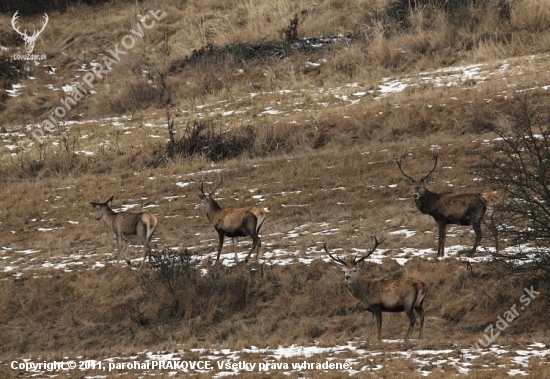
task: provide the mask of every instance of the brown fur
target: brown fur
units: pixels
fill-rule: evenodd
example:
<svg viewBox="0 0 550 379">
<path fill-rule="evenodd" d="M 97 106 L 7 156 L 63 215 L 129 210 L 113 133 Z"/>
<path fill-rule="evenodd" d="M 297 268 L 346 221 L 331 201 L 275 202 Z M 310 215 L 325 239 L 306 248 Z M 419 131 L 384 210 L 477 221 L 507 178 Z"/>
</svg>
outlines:
<svg viewBox="0 0 550 379">
<path fill-rule="evenodd" d="M 502 197 L 496 192 L 492 192 L 488 193 L 482 193 L 481 196 L 488 206 L 492 206 L 497 204 L 498 203 L 502 200 Z"/>
<path fill-rule="evenodd" d="M 266 213 L 264 209 L 257 207 L 233 208 L 223 208 L 212 198 L 212 192 L 207 194 L 203 190 L 202 182 L 199 196 L 203 202 L 198 207 L 204 211 L 209 221 L 213 224 L 216 231 L 218 232 L 219 240 L 216 262 L 220 261 L 219 260 L 225 236 L 232 238 L 236 264 L 238 260 L 236 251 L 237 237 L 251 236 L 253 242 L 252 247 L 245 260 L 247 263 L 253 251 L 256 251 L 256 260 L 258 258 L 261 247 L 261 239 L 258 234 L 262 225 L 266 217 Z"/>
<path fill-rule="evenodd" d="M 371 251 L 361 258 L 358 259 L 354 258 L 347 262 L 330 254 L 325 244 L 324 248 L 328 255 L 337 263 L 343 266 L 343 270 L 345 273 L 345 279 L 351 294 L 365 305 L 367 310 L 372 313 L 377 322 L 378 340 L 381 340 L 382 312 L 406 312 L 409 319 L 409 327 L 405 336 L 405 341 L 407 340 L 416 322 L 416 317 L 414 311 L 420 316 L 420 329 L 419 338 L 422 338 L 425 312 L 422 307 L 423 302 L 428 290 L 428 286 L 420 280 L 409 277 L 396 280 L 378 279 L 370 279 L 364 278 L 359 275 L 358 265 L 374 251 L 379 244 L 375 238 L 375 245 Z"/>
<path fill-rule="evenodd" d="M 140 268 L 142 267 L 150 250 L 150 242 L 157 225 L 157 220 L 155 216 L 147 212 L 134 213 L 129 211 L 117 213 L 110 208 L 109 204 L 113 199 L 113 195 L 110 199 L 103 203 L 90 202 L 98 211 L 97 220 L 103 219 L 109 226 L 116 240 L 117 248 L 117 260 L 119 253 L 123 253 L 128 263 L 130 263 L 125 252 L 130 242 L 142 244 L 144 248 L 144 256 Z"/>
<path fill-rule="evenodd" d="M 472 225 L 475 233 L 475 241 L 472 250 L 474 254 L 483 237 L 481 227 L 482 222 L 488 227 L 495 237 L 495 247 L 497 252 L 499 251 L 498 236 L 498 230 L 494 225 L 492 219 L 493 212 L 492 205 L 496 204 L 501 198 L 496 192 L 486 193 L 466 193 L 462 194 L 444 193 L 435 193 L 426 188 L 425 184 L 427 179 L 435 169 L 437 165 L 437 154 L 434 154 L 434 166 L 430 172 L 418 181 L 416 181 L 404 173 L 401 166 L 401 160 L 395 160 L 402 174 L 409 180 L 409 184 L 413 186 L 413 198 L 418 209 L 421 213 L 431 215 L 438 225 L 439 230 L 438 241 L 438 257 L 443 257 L 446 235 L 446 228 L 448 224 L 468 225 Z"/>
</svg>

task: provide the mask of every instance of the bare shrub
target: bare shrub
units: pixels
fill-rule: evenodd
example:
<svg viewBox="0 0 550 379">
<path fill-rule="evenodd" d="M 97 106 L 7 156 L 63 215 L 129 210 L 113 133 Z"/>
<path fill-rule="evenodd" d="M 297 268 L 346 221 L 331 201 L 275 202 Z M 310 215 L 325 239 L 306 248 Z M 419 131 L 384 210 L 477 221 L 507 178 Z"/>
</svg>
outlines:
<svg viewBox="0 0 550 379">
<path fill-rule="evenodd" d="M 150 260 L 152 271 L 141 276 L 140 280 L 142 288 L 151 300 L 158 305 L 157 317 L 161 320 L 172 318 L 178 318 L 191 319 L 199 316 L 209 322 L 218 322 L 224 319 L 229 314 L 239 311 L 251 301 L 248 289 L 252 279 L 248 268 L 236 270 L 221 266 L 211 267 L 206 275 L 202 275 L 192 254 L 186 249 L 174 251 L 175 250 L 168 249 L 151 254 Z"/>
<path fill-rule="evenodd" d="M 166 162 L 177 157 L 184 158 L 201 157 L 213 162 L 217 162 L 237 157 L 244 152 L 250 149 L 254 141 L 254 132 L 253 128 L 246 128 L 235 131 L 224 131 L 220 128 L 216 127 L 213 122 L 204 120 L 196 120 L 186 124 L 181 137 L 172 139 L 166 144 L 160 147 L 154 152 L 152 161 L 148 165 L 156 166 Z"/>
<path fill-rule="evenodd" d="M 48 177 L 58 175 L 64 176 L 78 172 L 84 171 L 90 162 L 87 157 L 76 154 L 77 141 L 77 137 L 71 137 L 63 135 L 58 146 L 44 143 L 34 145 L 31 149 L 27 150 L 21 149 L 17 149 L 14 155 L 11 156 L 11 167 L 7 168 L 6 173 L 10 172 L 11 175 L 21 178 Z"/>
<path fill-rule="evenodd" d="M 480 152 L 483 162 L 479 167 L 483 177 L 504 195 L 505 200 L 497 206 L 495 219 L 500 225 L 500 234 L 519 250 L 498 257 L 508 263 L 512 272 L 529 274 L 548 284 L 550 276 L 550 234 L 548 228 L 550 221 L 550 109 L 546 106 L 539 106 L 525 98 L 515 102 L 508 112 L 509 127 L 496 124 L 487 124 L 487 129 L 498 136 L 489 150 Z"/>
<path fill-rule="evenodd" d="M 295 42 L 298 40 L 298 27 L 299 21 L 297 13 L 289 22 L 289 25 L 281 29 L 280 33 L 285 41 L 290 43 Z"/>
<path fill-rule="evenodd" d="M 185 300 L 196 295 L 193 290 L 200 276 L 198 270 L 194 265 L 191 253 L 186 249 L 174 251 L 170 249 L 166 249 L 161 251 L 150 254 L 149 261 L 153 269 L 150 274 L 146 274 L 140 277 L 141 286 L 144 291 L 152 300 L 160 305 L 162 313 L 167 310 L 169 315 L 173 316 L 181 313 L 185 314 L 186 310 L 189 305 L 189 301 Z"/>
</svg>

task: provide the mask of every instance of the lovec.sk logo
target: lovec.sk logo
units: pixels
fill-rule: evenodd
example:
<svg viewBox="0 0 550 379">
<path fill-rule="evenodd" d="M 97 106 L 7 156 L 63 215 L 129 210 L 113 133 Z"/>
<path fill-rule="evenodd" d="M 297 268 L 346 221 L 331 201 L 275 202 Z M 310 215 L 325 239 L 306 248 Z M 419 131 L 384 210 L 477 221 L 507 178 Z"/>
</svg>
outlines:
<svg viewBox="0 0 550 379">
<path fill-rule="evenodd" d="M 34 49 L 36 40 L 45 28 L 48 23 L 49 18 L 47 14 L 44 15 L 44 20 L 42 28 L 39 30 L 34 30 L 32 35 L 27 35 L 27 29 L 23 32 L 19 31 L 19 26 L 16 25 L 16 21 L 19 17 L 18 15 L 18 11 L 16 11 L 12 18 L 11 23 L 14 30 L 19 34 L 20 34 L 25 43 L 27 55 L 14 55 L 14 59 L 25 60 L 44 60 L 46 59 L 45 55 L 32 55 Z"/>
</svg>

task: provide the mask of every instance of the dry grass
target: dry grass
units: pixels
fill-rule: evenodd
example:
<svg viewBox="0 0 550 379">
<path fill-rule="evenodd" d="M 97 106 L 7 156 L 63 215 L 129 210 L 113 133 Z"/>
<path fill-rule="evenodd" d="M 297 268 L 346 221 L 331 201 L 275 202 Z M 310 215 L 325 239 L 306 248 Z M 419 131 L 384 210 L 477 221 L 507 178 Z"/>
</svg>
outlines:
<svg viewBox="0 0 550 379">
<path fill-rule="evenodd" d="M 2 147 L 17 144 L 26 125 L 39 122 L 59 104 L 63 92 L 45 89 L 46 83 L 58 88 L 78 80 L 76 70 L 97 60 L 136 25 L 138 15 L 161 7 L 168 14 L 95 88 L 97 93 L 81 101 L 66 119 L 91 120 L 53 131 L 41 146 L 35 143 L 28 151 L 14 150 L 0 156 L 0 236 L 3 266 L 19 266 L 22 276 L 3 270 L 0 288 L 0 354 L 4 362 L 24 356 L 42 360 L 81 355 L 98 358 L 150 349 L 169 350 L 178 346 L 234 349 L 295 344 L 330 346 L 368 338 L 370 315 L 360 312 L 342 284 L 342 272 L 317 258 L 311 265 L 252 265 L 210 271 L 205 277 L 193 275 L 185 287 L 172 292 L 155 282 L 154 269 L 137 272 L 111 260 L 115 244 L 105 225 L 95 220 L 89 201 L 103 201 L 114 194 L 114 207 L 132 203 L 155 214 L 160 220 L 153 244 L 162 251 L 169 247 L 193 247 L 193 253 L 202 257 L 214 251 L 218 240 L 210 223 L 195 208 L 198 181 L 217 182 L 221 174 L 225 181 L 216 196 L 223 206 L 261 205 L 270 211 L 262 231 L 264 254 L 279 248 L 304 255 L 307 249 L 320 252 L 324 240 L 342 253 L 370 246 L 372 235 L 386 236 L 386 256 L 398 255 L 404 248 L 436 248 L 436 226 L 432 218 L 418 213 L 393 159 L 407 153 L 404 165 L 409 176 L 420 177 L 431 168 L 430 151 L 437 144 L 441 162 L 429 187 L 434 190 L 487 191 L 472 169 L 480 158 L 474 153 L 494 137 L 484 132 L 487 124 L 501 122 L 515 92 L 550 82 L 545 57 L 528 58 L 548 50 L 550 14 L 543 2 L 515 1 L 509 20 L 498 24 L 492 11 L 470 14 L 464 24 L 443 10 L 423 6 L 411 12 L 402 24 L 396 24 L 385 11 L 390 1 L 223 1 L 221 0 L 116 3 L 93 9 L 81 6 L 69 8 L 65 14 L 54 14 L 37 47 L 58 72 L 51 76 L 41 66 L 30 69 L 35 79 L 16 79 L 26 85 L 21 96 L 7 99 L 1 109 Z M 367 265 L 368 276 L 392 278 L 411 275 L 429 284 L 425 339 L 414 343 L 419 348 L 471 347 L 489 323 L 515 303 L 529 281 L 504 275 L 503 266 L 476 263 L 470 273 L 459 260 L 412 259 L 404 267 L 387 258 L 382 265 Z M 182 138 L 194 122 L 207 123 L 216 136 L 248 136 L 250 145 L 236 158 L 215 162 L 205 153 L 164 160 L 158 158 L 166 151 L 166 119 L 158 89 L 159 75 L 210 43 L 218 50 L 167 75 L 177 139 Z M 350 34 L 354 37 L 315 51 L 297 50 L 283 59 L 242 59 L 242 48 L 267 42 L 282 43 L 281 31 L 296 13 L 299 18 L 299 36 Z M 547 297 L 542 297 L 501 336 L 502 343 L 517 344 L 549 340 L 539 325 L 546 325 Z M 484 62 L 492 70 L 488 80 L 472 79 L 454 86 L 426 84 L 424 70 Z M 396 346 L 366 344 L 385 352 L 370 365 L 392 361 L 379 376 L 419 375 L 411 360 L 386 357 Z M 407 327 L 404 314 L 384 314 L 383 337 L 402 338 Z M 375 99 L 377 86 L 385 76 L 411 80 L 403 92 Z M 22 46 L 9 27 L 9 16 L 1 15 L 0 45 Z M 472 245 L 473 238 L 468 227 L 457 228 L 447 244 Z M 545 89 L 529 91 L 530 101 L 544 105 L 549 100 Z M 548 376 L 548 365 L 531 362 L 531 375 Z M 481 378 L 506 373 L 505 369 L 494 367 L 492 371 L 479 371 L 474 376 Z M 360 90 L 368 92 L 356 106 L 345 100 Z M 70 262 L 84 262 L 65 270 L 42 267 Z M 417 231 L 413 238 L 388 233 L 404 228 Z M 455 370 L 431 368 L 440 377 L 455 377 Z M 13 372 L 1 365 L 0 377 L 13 376 Z M 506 72 L 499 71 L 505 57 L 512 68 Z M 248 249 L 251 242 L 242 240 L 238 249 Z M 124 113 L 125 119 L 99 120 Z M 267 108 L 279 110 L 279 114 L 262 114 Z M 17 253 L 27 249 L 41 250 L 31 254 Z M 482 244 L 493 246 L 490 238 Z"/>
</svg>

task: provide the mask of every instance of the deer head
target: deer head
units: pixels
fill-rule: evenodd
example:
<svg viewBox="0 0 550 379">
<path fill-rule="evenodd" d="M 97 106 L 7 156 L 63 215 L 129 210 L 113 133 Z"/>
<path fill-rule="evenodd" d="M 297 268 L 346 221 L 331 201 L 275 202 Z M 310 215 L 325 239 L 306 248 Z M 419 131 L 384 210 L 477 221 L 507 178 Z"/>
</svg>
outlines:
<svg viewBox="0 0 550 379">
<path fill-rule="evenodd" d="M 202 202 L 198 207 L 201 210 L 206 211 L 208 208 L 208 203 L 213 200 L 212 196 L 220 186 L 222 184 L 223 180 L 223 175 L 219 183 L 214 189 L 213 191 L 209 192 L 205 192 L 204 189 L 204 182 L 202 181 L 200 182 L 200 186 L 197 188 L 201 191 L 198 195 Z"/>
<path fill-rule="evenodd" d="M 434 163 L 433 167 L 429 173 L 421 177 L 421 178 L 418 182 L 404 172 L 401 164 L 404 156 L 396 160 L 396 162 L 400 171 L 407 180 L 407 183 L 412 186 L 413 190 L 413 197 L 416 201 L 423 196 L 426 191 L 426 186 L 425 188 L 426 181 L 434 171 L 437 165 L 438 159 L 438 154 L 433 152 Z"/>
<path fill-rule="evenodd" d="M 91 205 L 96 209 L 97 209 L 98 213 L 96 217 L 96 220 L 100 220 L 103 218 L 104 212 L 108 207 L 110 210 L 110 204 L 112 201 L 114 197 L 114 195 L 108 199 L 108 200 L 103 203 L 94 202 L 90 202 Z"/>
<path fill-rule="evenodd" d="M 355 257 L 350 261 L 347 262 L 337 256 L 333 256 L 328 250 L 326 242 L 324 244 L 324 249 L 327 254 L 339 265 L 343 266 L 343 270 L 345 274 L 345 281 L 349 284 L 356 283 L 358 275 L 358 265 L 362 262 L 373 253 L 380 244 L 384 242 L 384 240 L 380 241 L 374 236 L 375 243 L 372 249 L 368 253 L 363 256 L 359 258 Z"/>
<path fill-rule="evenodd" d="M 35 30 L 31 36 L 27 35 L 27 29 L 23 32 L 20 31 L 18 26 L 16 26 L 16 21 L 18 17 L 18 11 L 16 11 L 12 18 L 11 23 L 12 27 L 17 33 L 21 35 L 25 43 L 27 53 L 31 55 L 34 49 L 35 43 L 37 38 L 45 28 L 48 22 L 49 18 L 47 14 L 44 15 L 44 20 L 42 28 L 39 30 Z"/>
</svg>

